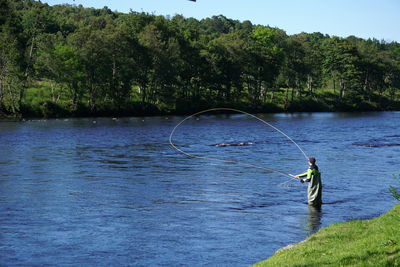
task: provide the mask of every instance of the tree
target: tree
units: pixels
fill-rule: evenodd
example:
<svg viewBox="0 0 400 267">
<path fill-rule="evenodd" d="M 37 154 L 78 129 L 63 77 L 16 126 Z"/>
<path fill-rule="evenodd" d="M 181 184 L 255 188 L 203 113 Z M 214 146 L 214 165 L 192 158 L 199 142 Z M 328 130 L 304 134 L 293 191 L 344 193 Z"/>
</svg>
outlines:
<svg viewBox="0 0 400 267">
<path fill-rule="evenodd" d="M 46 78 L 51 81 L 56 81 L 57 84 L 68 89 L 68 93 L 70 97 L 71 103 L 70 107 L 72 111 L 76 110 L 82 97 L 85 80 L 85 76 L 83 68 L 83 62 L 80 56 L 78 49 L 65 42 L 65 40 L 51 36 L 48 36 L 47 40 L 40 43 L 40 49 L 38 52 L 35 68 L 41 78 Z"/>
<path fill-rule="evenodd" d="M 133 84 L 139 87 L 139 93 L 141 97 L 142 105 L 146 103 L 151 101 L 150 90 L 151 92 L 150 83 L 152 68 L 152 59 L 150 50 L 145 47 L 140 40 L 142 33 L 146 26 L 154 21 L 154 16 L 148 14 L 143 12 L 139 13 L 135 12 L 130 12 L 129 14 L 120 16 L 119 21 L 119 27 L 122 27 L 127 34 L 132 38 L 136 46 L 136 70 L 135 74 L 133 78 Z"/>
<path fill-rule="evenodd" d="M 281 70 L 282 79 L 284 80 L 286 89 L 285 102 L 286 106 L 288 103 L 289 93 L 289 89 L 292 89 L 291 97 L 291 101 L 293 102 L 294 96 L 294 91 L 298 92 L 302 90 L 306 81 L 309 71 L 305 63 L 305 52 L 303 48 L 301 43 L 291 38 L 289 38 L 286 43 L 285 48 L 285 58 L 284 63 Z"/>
<path fill-rule="evenodd" d="M 107 66 L 107 55 L 105 51 L 104 38 L 101 30 L 97 30 L 90 26 L 81 28 L 69 36 L 68 41 L 79 54 L 78 56 L 82 63 L 82 68 L 85 78 L 85 84 L 83 85 L 88 96 L 89 107 L 91 112 L 96 112 L 102 88 L 105 82 L 105 77 L 107 77 L 107 68 L 111 66 Z"/>
<path fill-rule="evenodd" d="M 277 28 L 274 28 L 262 26 L 256 26 L 251 34 L 251 38 L 253 39 L 253 54 L 255 57 L 255 63 L 254 67 L 257 68 L 255 73 L 256 80 L 256 84 L 253 90 L 254 101 L 260 101 L 262 96 L 266 100 L 268 88 L 273 88 L 276 84 L 285 57 L 284 44 L 287 37 L 285 32 Z"/>
<path fill-rule="evenodd" d="M 49 6 L 40 2 L 32 1 L 24 1 L 23 4 L 24 11 L 21 18 L 21 23 L 24 30 L 23 33 L 25 40 L 26 45 L 25 50 L 25 58 L 24 85 L 20 91 L 20 100 L 21 102 L 24 96 L 25 90 L 29 85 L 32 79 L 33 67 L 35 59 L 35 53 L 38 48 L 38 43 L 41 38 L 41 35 L 44 35 L 48 33 L 56 33 L 58 29 L 56 24 L 54 20 Z"/>
<path fill-rule="evenodd" d="M 303 63 L 305 68 L 304 69 L 307 81 L 306 80 L 307 87 L 309 94 L 314 95 L 313 91 L 318 88 L 322 88 L 323 84 L 323 62 L 324 58 L 321 47 L 322 42 L 329 37 L 317 32 L 311 34 L 303 33 L 296 35 L 291 36 L 291 38 L 297 41 L 301 46 L 304 53 Z M 300 95 L 302 93 L 300 90 Z"/>
<path fill-rule="evenodd" d="M 208 43 L 207 50 L 202 52 L 211 68 L 211 74 L 210 85 L 217 93 L 217 98 L 220 102 L 223 100 L 229 102 L 233 100 L 232 97 L 237 100 L 241 93 L 243 81 L 242 82 L 243 67 L 246 63 L 247 57 L 247 42 L 239 32 L 234 32 L 232 33 L 224 34 Z"/>
<path fill-rule="evenodd" d="M 386 46 L 387 52 L 388 50 L 389 60 L 389 64 L 387 67 L 388 72 L 387 73 L 388 88 L 391 99 L 394 100 L 396 99 L 396 95 L 400 90 L 400 44 L 396 42 L 392 42 Z"/>
<path fill-rule="evenodd" d="M 151 90 L 152 90 L 148 97 L 151 102 L 156 103 L 161 103 L 172 104 L 174 101 L 174 97 L 176 92 L 178 71 L 182 59 L 180 55 L 180 45 L 173 31 L 170 30 L 167 21 L 162 17 L 157 17 L 155 21 L 145 27 L 139 36 L 139 43 L 148 50 L 151 58 L 151 70 L 149 73 L 149 79 Z"/>
<path fill-rule="evenodd" d="M 140 50 L 139 45 L 135 39 L 131 38 L 129 34 L 120 27 L 109 25 L 103 32 L 103 38 L 104 48 L 102 57 L 105 57 L 105 74 L 103 84 L 105 85 L 103 88 L 102 95 L 105 101 L 108 97 L 115 107 L 119 110 L 126 106 L 130 99 L 131 92 L 134 78 L 137 74 L 137 69 L 140 68 L 138 57 Z"/>
<path fill-rule="evenodd" d="M 202 97 L 204 97 L 201 92 L 207 88 L 209 65 L 205 57 L 201 55 L 201 51 L 205 51 L 206 43 L 203 37 L 205 35 L 198 20 L 191 18 L 186 19 L 180 15 L 175 15 L 171 21 L 171 26 L 179 43 L 181 59 L 179 62 L 179 68 L 177 80 L 178 86 L 176 93 L 176 101 L 175 108 L 181 110 L 185 110 L 189 107 L 188 102 L 197 105 L 201 105 Z"/>
<path fill-rule="evenodd" d="M 333 85 L 334 94 L 341 98 L 340 106 L 353 109 L 374 108 L 396 109 L 398 105 L 398 94 L 400 86 L 400 43 L 373 40 L 365 40 L 352 36 L 345 38 L 332 37 L 318 33 L 303 33 L 289 36 L 281 29 L 233 20 L 221 15 L 199 20 L 176 15 L 172 18 L 137 12 L 126 14 L 111 11 L 108 7 L 98 9 L 72 5 L 58 5 L 52 6 L 33 0 L 0 0 L 0 111 L 14 114 L 31 110 L 23 107 L 24 103 L 41 103 L 52 101 L 73 111 L 81 107 L 94 114 L 108 114 L 130 110 L 140 98 L 145 110 L 151 106 L 164 111 L 188 112 L 194 109 L 205 108 L 218 104 L 231 105 L 243 104 L 258 110 L 273 102 L 280 106 L 296 100 L 306 103 L 311 100 L 303 97 L 310 94 L 316 101 L 326 100 L 332 103 L 331 94 L 315 94 L 315 90 Z M 35 90 L 45 93 L 39 95 Z M 320 95 L 325 99 L 316 99 Z"/>
<path fill-rule="evenodd" d="M 20 23 L 20 17 L 19 17 L 13 2 L 6 0 L 0 0 L 0 112 L 4 111 L 8 113 L 15 114 L 20 110 L 22 95 L 22 86 L 23 76 L 21 71 L 24 53 L 21 50 L 23 43 L 21 39 L 22 27 Z"/>
<path fill-rule="evenodd" d="M 362 77 L 360 67 L 361 62 L 359 53 L 355 45 L 351 43 L 347 40 L 336 37 L 326 40 L 324 50 L 325 59 L 323 63 L 325 73 L 331 76 L 334 82 L 334 88 L 337 81 L 339 82 L 340 91 L 339 96 L 342 99 L 347 91 L 360 92 L 362 87 Z"/>
</svg>

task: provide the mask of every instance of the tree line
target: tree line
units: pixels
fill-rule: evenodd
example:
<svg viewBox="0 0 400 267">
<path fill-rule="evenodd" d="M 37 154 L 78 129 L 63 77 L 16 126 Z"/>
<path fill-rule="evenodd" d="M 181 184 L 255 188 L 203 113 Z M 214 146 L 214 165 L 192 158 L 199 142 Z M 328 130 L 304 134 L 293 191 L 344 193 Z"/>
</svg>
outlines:
<svg viewBox="0 0 400 267">
<path fill-rule="evenodd" d="M 178 15 L 171 16 L 158 16 L 142 12 L 121 13 L 112 11 L 108 8 L 97 9 L 71 5 L 61 5 L 51 6 L 34 0 L 0 0 L 0 113 L 9 115 L 42 116 L 130 115 L 172 113 L 186 113 L 205 108 L 220 106 L 237 107 L 252 111 L 314 111 L 357 110 L 399 110 L 400 70 L 400 43 L 373 39 L 366 40 L 352 36 L 344 38 L 318 33 L 302 33 L 288 36 L 283 29 L 233 20 L 221 15 L 199 20 Z"/>
</svg>

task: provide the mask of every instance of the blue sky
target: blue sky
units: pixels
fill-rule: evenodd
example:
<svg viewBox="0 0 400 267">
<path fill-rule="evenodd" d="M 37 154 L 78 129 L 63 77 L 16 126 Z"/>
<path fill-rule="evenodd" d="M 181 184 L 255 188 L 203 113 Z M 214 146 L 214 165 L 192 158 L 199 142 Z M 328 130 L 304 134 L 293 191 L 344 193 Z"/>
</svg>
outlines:
<svg viewBox="0 0 400 267">
<path fill-rule="evenodd" d="M 381 40 L 400 42 L 400 22 L 398 18 L 400 13 L 400 0 L 271 0 L 198 0 L 194 2 L 186 0 L 41 0 L 51 5 L 65 3 L 100 8 L 107 6 L 112 10 L 126 13 L 130 11 L 142 11 L 159 15 L 171 15 L 180 14 L 186 17 L 193 17 L 199 19 L 221 14 L 229 18 L 242 21 L 249 20 L 253 23 L 277 27 L 284 30 L 289 34 L 304 32 L 316 32 L 343 37 L 354 35 L 365 39 L 374 38 Z"/>
</svg>

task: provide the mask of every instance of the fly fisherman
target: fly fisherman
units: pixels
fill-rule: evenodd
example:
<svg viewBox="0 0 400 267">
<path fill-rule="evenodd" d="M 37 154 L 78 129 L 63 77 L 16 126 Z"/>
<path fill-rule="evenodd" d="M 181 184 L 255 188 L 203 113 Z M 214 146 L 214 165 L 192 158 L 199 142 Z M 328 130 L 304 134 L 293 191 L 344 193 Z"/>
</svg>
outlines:
<svg viewBox="0 0 400 267">
<path fill-rule="evenodd" d="M 322 203 L 322 191 L 321 174 L 318 169 L 318 166 L 314 163 L 316 163 L 316 158 L 312 157 L 308 159 L 309 169 L 304 173 L 297 175 L 290 175 L 295 178 L 300 178 L 300 183 L 309 182 L 308 187 L 308 204 L 315 207 L 320 207 Z M 303 179 L 302 178 L 302 177 L 307 177 Z"/>
</svg>

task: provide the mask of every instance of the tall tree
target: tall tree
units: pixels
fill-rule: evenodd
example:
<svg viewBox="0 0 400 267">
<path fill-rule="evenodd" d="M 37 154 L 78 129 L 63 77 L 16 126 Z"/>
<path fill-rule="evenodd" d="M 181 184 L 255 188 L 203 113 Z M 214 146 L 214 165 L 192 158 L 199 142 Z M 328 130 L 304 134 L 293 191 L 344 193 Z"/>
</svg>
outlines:
<svg viewBox="0 0 400 267">
<path fill-rule="evenodd" d="M 116 27 L 110 24 L 104 31 L 103 36 L 103 40 L 105 48 L 102 56 L 106 59 L 105 64 L 105 77 L 103 92 L 103 97 L 108 97 L 116 108 L 121 111 L 126 106 L 130 99 L 134 77 L 137 75 L 138 63 L 139 63 L 138 56 L 140 52 L 137 41 L 120 27 Z"/>
<path fill-rule="evenodd" d="M 317 32 L 311 34 L 303 33 L 296 35 L 291 36 L 291 38 L 297 41 L 302 48 L 304 52 L 304 56 L 303 63 L 305 68 L 304 70 L 307 77 L 307 83 L 306 81 L 308 91 L 311 95 L 315 95 L 313 93 L 314 89 L 321 88 L 323 85 L 323 70 L 322 68 L 324 57 L 322 53 L 321 46 L 323 40 L 329 38 L 329 37 Z"/>
<path fill-rule="evenodd" d="M 35 66 L 41 77 L 50 80 L 56 81 L 57 85 L 63 88 L 64 86 L 68 91 L 67 95 L 71 98 L 70 107 L 71 111 L 76 111 L 84 93 L 84 87 L 86 78 L 83 67 L 83 62 L 78 50 L 78 49 L 62 41 L 49 38 L 46 43 L 41 43 L 41 48 L 38 54 Z"/>
<path fill-rule="evenodd" d="M 24 55 L 22 47 L 23 47 L 23 41 L 21 37 L 22 31 L 23 29 L 20 23 L 20 18 L 13 1 L 6 0 L 0 0 L 0 112 L 3 111 L 15 114 L 20 110 L 21 105 L 22 93 L 21 94 L 23 77 L 21 74 L 21 70 L 23 67 Z"/>
<path fill-rule="evenodd" d="M 177 78 L 179 66 L 182 59 L 180 55 L 180 45 L 176 36 L 169 28 L 168 22 L 162 17 L 157 17 L 154 22 L 146 26 L 140 34 L 139 40 L 141 45 L 142 45 L 149 51 L 149 55 L 151 55 L 152 69 L 150 73 L 150 84 L 152 92 L 149 96 L 150 100 L 155 103 L 162 103 L 173 104 L 177 86 Z"/>
<path fill-rule="evenodd" d="M 285 59 L 281 71 L 282 78 L 285 83 L 286 92 L 285 97 L 285 104 L 288 105 L 289 92 L 290 87 L 292 91 L 291 96 L 291 102 L 294 98 L 294 91 L 298 92 L 301 91 L 305 84 L 309 71 L 305 63 L 305 52 L 303 47 L 301 43 L 296 40 L 289 38 L 286 43 L 285 48 Z"/>
<path fill-rule="evenodd" d="M 326 40 L 324 49 L 324 53 L 325 59 L 323 64 L 325 72 L 331 76 L 335 85 L 338 80 L 339 83 L 340 91 L 339 95 L 341 99 L 347 91 L 352 91 L 359 92 L 362 87 L 362 80 L 360 66 L 360 56 L 358 51 L 355 45 L 344 39 L 336 37 Z"/>
<path fill-rule="evenodd" d="M 281 29 L 262 26 L 256 26 L 251 34 L 251 36 L 254 41 L 253 53 L 257 56 L 255 67 L 257 68 L 256 83 L 254 90 L 254 100 L 259 101 L 263 95 L 265 101 L 269 88 L 273 89 L 275 85 L 284 61 L 285 56 L 284 49 L 285 41 L 287 37 L 286 33 Z"/>
<path fill-rule="evenodd" d="M 237 100 L 241 93 L 243 85 L 242 79 L 243 75 L 243 65 L 246 64 L 247 54 L 247 42 L 239 32 L 234 32 L 232 33 L 224 34 L 209 43 L 207 49 L 206 53 L 203 53 L 211 67 L 213 77 L 211 86 L 217 93 L 218 100 L 220 101 L 224 100 L 228 102 L 233 100 Z"/>
<path fill-rule="evenodd" d="M 26 88 L 30 85 L 33 73 L 33 66 L 35 63 L 35 55 L 38 48 L 38 42 L 40 42 L 41 36 L 47 33 L 56 33 L 58 29 L 51 12 L 51 8 L 46 4 L 42 4 L 41 2 L 31 1 L 23 1 L 23 5 L 24 11 L 22 14 L 21 23 L 23 27 L 24 31 L 23 32 L 26 44 L 25 50 L 25 57 L 24 86 L 21 88 L 20 93 L 21 94 L 20 99 L 22 102 Z"/>
</svg>

